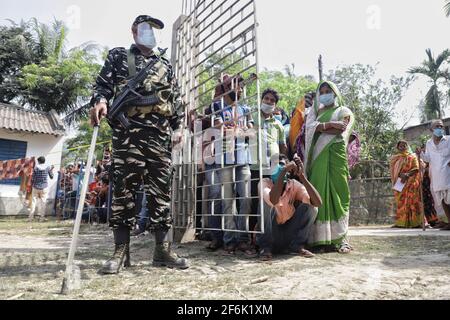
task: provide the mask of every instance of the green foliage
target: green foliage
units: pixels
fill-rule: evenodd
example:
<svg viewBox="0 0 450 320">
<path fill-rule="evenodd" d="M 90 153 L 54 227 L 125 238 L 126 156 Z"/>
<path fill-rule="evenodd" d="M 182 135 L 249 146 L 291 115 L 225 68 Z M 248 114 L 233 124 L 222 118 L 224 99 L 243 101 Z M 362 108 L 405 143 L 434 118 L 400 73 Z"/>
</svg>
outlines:
<svg viewBox="0 0 450 320">
<path fill-rule="evenodd" d="M 79 127 L 77 131 L 77 135 L 73 139 L 68 139 L 65 143 L 64 149 L 66 150 L 63 155 L 64 163 L 65 165 L 72 162 L 73 163 L 80 159 L 84 160 L 87 159 L 88 150 L 92 139 L 93 129 L 88 118 L 84 118 L 80 123 Z M 99 131 L 98 139 L 98 143 L 96 150 L 96 159 L 102 159 L 104 147 L 110 146 L 112 137 L 112 131 L 109 125 L 106 121 L 102 121 Z"/>
<path fill-rule="evenodd" d="M 306 93 L 315 91 L 318 84 L 309 77 L 299 76 L 295 75 L 294 68 L 292 67 L 286 66 L 284 72 L 280 71 L 270 71 L 266 70 L 260 73 L 260 82 L 261 90 L 272 88 L 279 92 L 281 99 L 278 106 L 284 109 L 289 115 L 294 109 L 299 101 Z"/>
<path fill-rule="evenodd" d="M 362 159 L 373 160 L 386 161 L 393 152 L 397 142 L 401 137 L 401 129 L 398 129 L 393 119 L 395 112 L 395 108 L 402 98 L 412 82 L 412 77 L 399 77 L 392 76 L 388 83 L 375 77 L 376 67 L 368 65 L 357 64 L 353 65 L 340 67 L 330 73 L 327 78 L 336 83 L 342 94 L 346 105 L 354 112 L 356 117 L 355 130 L 359 133 L 362 146 Z"/>
<path fill-rule="evenodd" d="M 410 68 L 409 73 L 416 75 L 423 75 L 427 77 L 430 83 L 430 88 L 425 97 L 425 102 L 421 111 L 422 117 L 424 120 L 441 119 L 444 114 L 444 108 L 447 103 L 446 100 L 450 98 L 450 72 L 446 66 L 450 60 L 450 50 L 445 50 L 435 59 L 430 49 L 426 49 L 427 59 L 423 62 L 421 66 Z M 441 90 L 440 88 L 447 88 Z"/>
<path fill-rule="evenodd" d="M 0 101 L 5 102 L 15 101 L 35 110 L 48 111 L 54 108 L 59 115 L 67 115 L 86 103 L 92 92 L 92 86 L 101 66 L 97 63 L 97 59 L 102 53 L 94 43 L 87 43 L 66 52 L 65 48 L 67 29 L 63 22 L 56 20 L 50 25 L 43 24 L 34 18 L 27 22 L 22 21 L 19 25 L 12 20 L 10 27 L 0 26 Z M 84 109 L 70 117 L 68 123 L 79 120 L 86 113 Z"/>
<path fill-rule="evenodd" d="M 20 95 L 21 90 L 20 85 L 17 80 L 20 71 L 24 66 L 38 61 L 38 57 L 34 50 L 32 34 L 27 29 L 27 25 L 23 22 L 19 25 L 14 23 L 12 27 L 0 26 L 0 102 L 8 103 Z"/>
<path fill-rule="evenodd" d="M 427 142 L 430 138 L 430 135 L 428 134 L 423 134 L 417 138 L 416 139 L 416 140 L 411 143 L 411 149 L 414 151 L 419 147 L 425 146 Z"/>
<path fill-rule="evenodd" d="M 54 56 L 50 56 L 39 64 L 32 64 L 24 67 L 20 76 L 20 83 L 23 89 L 22 98 L 31 107 L 36 110 L 47 111 L 54 109 L 60 114 L 66 113 L 76 109 L 81 103 L 91 95 L 92 91 L 92 87 L 96 74 L 98 74 L 100 66 L 95 63 L 95 57 L 80 50 L 74 50 L 65 59 L 58 59 Z"/>
<path fill-rule="evenodd" d="M 40 60 L 44 60 L 50 57 L 58 59 L 62 58 L 65 54 L 65 44 L 67 35 L 66 31 L 67 29 L 62 21 L 55 20 L 51 25 L 44 24 L 39 22 L 36 18 L 32 18 L 28 24 L 28 28 L 33 35 L 34 40 L 33 44 L 35 52 L 39 56 Z"/>
</svg>

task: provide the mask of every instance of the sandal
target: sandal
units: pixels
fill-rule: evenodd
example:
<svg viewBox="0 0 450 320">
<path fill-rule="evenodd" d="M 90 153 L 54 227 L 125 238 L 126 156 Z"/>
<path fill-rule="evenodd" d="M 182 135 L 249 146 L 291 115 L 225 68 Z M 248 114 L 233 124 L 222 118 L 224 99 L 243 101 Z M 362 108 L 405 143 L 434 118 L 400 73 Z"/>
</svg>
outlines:
<svg viewBox="0 0 450 320">
<path fill-rule="evenodd" d="M 236 245 L 232 245 L 234 244 L 230 245 L 225 245 L 223 249 L 225 251 L 222 253 L 226 256 L 231 256 L 235 255 L 236 247 Z"/>
<path fill-rule="evenodd" d="M 341 244 L 338 249 L 338 253 L 343 254 L 349 254 L 353 249 L 353 247 L 349 244 L 345 242 Z"/>
<path fill-rule="evenodd" d="M 272 254 L 268 249 L 264 249 L 259 252 L 259 257 L 260 261 L 267 262 L 272 260 L 273 258 Z"/>
<path fill-rule="evenodd" d="M 302 257 L 307 258 L 312 258 L 316 256 L 311 252 L 305 249 L 300 249 L 299 251 L 299 255 Z"/>
<path fill-rule="evenodd" d="M 296 256 L 298 256 L 307 258 L 311 258 L 315 257 L 315 254 L 314 254 L 310 251 L 303 248 L 298 249 L 300 250 L 294 251 L 288 251 L 289 255 Z"/>
<path fill-rule="evenodd" d="M 258 254 L 257 251 L 254 246 L 251 245 L 247 243 L 242 242 L 238 244 L 238 245 L 236 248 L 237 251 L 243 252 L 245 256 L 250 257 L 252 258 L 257 257 Z"/>
<path fill-rule="evenodd" d="M 250 248 L 252 249 L 249 249 L 245 251 L 244 250 L 244 255 L 249 258 L 254 258 L 258 257 L 258 253 L 256 249 L 254 248 Z"/>
<path fill-rule="evenodd" d="M 247 250 L 251 249 L 251 245 L 248 245 L 250 244 L 244 242 L 240 242 L 236 247 L 236 250 L 244 252 Z"/>
</svg>

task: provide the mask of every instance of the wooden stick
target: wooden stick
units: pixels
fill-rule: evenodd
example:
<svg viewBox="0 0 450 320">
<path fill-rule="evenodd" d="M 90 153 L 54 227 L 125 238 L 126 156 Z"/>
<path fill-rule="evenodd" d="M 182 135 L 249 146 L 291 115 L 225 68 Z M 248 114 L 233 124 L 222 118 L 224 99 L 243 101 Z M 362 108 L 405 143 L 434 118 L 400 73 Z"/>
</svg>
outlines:
<svg viewBox="0 0 450 320">
<path fill-rule="evenodd" d="M 320 55 L 319 58 L 318 62 L 319 66 L 319 79 L 321 83 L 323 80 L 323 64 L 322 55 Z"/>
<path fill-rule="evenodd" d="M 424 174 L 422 166 L 421 156 L 420 152 L 418 155 L 419 167 L 419 176 L 420 184 L 419 188 L 420 196 L 420 209 L 421 213 L 422 229 L 424 231 L 426 231 L 425 220 L 424 204 L 423 189 L 423 180 Z"/>
<path fill-rule="evenodd" d="M 77 213 L 73 231 L 72 239 L 67 261 L 66 266 L 66 270 L 62 285 L 61 294 L 67 295 L 71 290 L 71 285 L 70 281 L 73 279 L 74 269 L 74 257 L 76 252 L 81 222 L 82 215 L 87 192 L 88 190 L 89 179 L 96 146 L 96 142 L 98 137 L 99 130 L 99 126 L 95 126 L 93 132 L 90 150 L 89 151 L 88 160 L 85 168 L 84 179 L 78 205 Z M 81 169 L 80 171 L 80 182 L 81 180 Z"/>
</svg>

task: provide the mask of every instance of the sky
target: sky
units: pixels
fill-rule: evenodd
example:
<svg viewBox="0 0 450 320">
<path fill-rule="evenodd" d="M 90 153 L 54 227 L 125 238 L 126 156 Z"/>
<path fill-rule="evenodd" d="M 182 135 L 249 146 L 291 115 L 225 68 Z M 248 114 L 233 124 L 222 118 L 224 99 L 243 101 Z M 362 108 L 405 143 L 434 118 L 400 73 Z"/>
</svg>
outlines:
<svg viewBox="0 0 450 320">
<path fill-rule="evenodd" d="M 444 0 L 339 0 L 306 1 L 302 0 L 257 0 L 257 8 L 260 67 L 272 70 L 281 69 L 288 64 L 295 64 L 295 73 L 302 75 L 313 75 L 317 77 L 317 59 L 320 53 L 324 56 L 324 70 L 333 69 L 338 66 L 358 63 L 378 65 L 378 76 L 387 80 L 391 75 L 406 76 L 406 72 L 410 67 L 419 65 L 426 58 L 425 49 L 430 48 L 436 55 L 450 46 L 450 18 L 446 18 L 443 10 Z M 131 43 L 130 24 L 139 14 L 148 14 L 159 18 L 166 23 L 166 29 L 157 32 L 160 47 L 171 47 L 171 31 L 173 23 L 181 13 L 182 0 L 149 1 L 137 0 L 127 2 L 114 0 L 42 0 L 36 1 L 14 0 L 0 0 L 0 24 L 8 24 L 7 19 L 18 20 L 34 17 L 43 22 L 51 22 L 54 18 L 65 21 L 70 28 L 68 48 L 90 41 L 112 48 L 116 46 L 127 46 Z M 403 119 L 413 115 L 408 125 L 419 124 L 419 114 L 415 109 L 427 92 L 428 86 L 425 79 L 419 78 L 411 87 L 397 109 L 400 115 L 395 121 L 400 125 L 404 124 Z M 445 115 L 450 116 L 450 107 Z"/>
</svg>

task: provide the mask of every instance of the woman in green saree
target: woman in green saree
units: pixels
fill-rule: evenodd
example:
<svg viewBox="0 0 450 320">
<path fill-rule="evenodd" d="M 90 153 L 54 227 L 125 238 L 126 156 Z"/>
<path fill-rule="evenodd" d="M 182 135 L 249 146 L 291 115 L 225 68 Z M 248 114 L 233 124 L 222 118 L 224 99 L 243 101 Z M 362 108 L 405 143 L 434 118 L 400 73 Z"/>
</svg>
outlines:
<svg viewBox="0 0 450 320">
<path fill-rule="evenodd" d="M 311 233 L 310 243 L 313 247 L 322 246 L 331 247 L 341 253 L 349 253 L 352 249 L 347 240 L 347 236 L 349 217 L 350 200 L 348 159 L 346 150 L 354 123 L 354 116 L 351 110 L 344 106 L 342 96 L 334 83 L 325 80 L 318 87 L 315 104 L 307 116 L 305 147 L 305 166 L 309 180 L 319 192 L 323 200 L 323 205 L 319 209 L 318 217 Z"/>
</svg>

